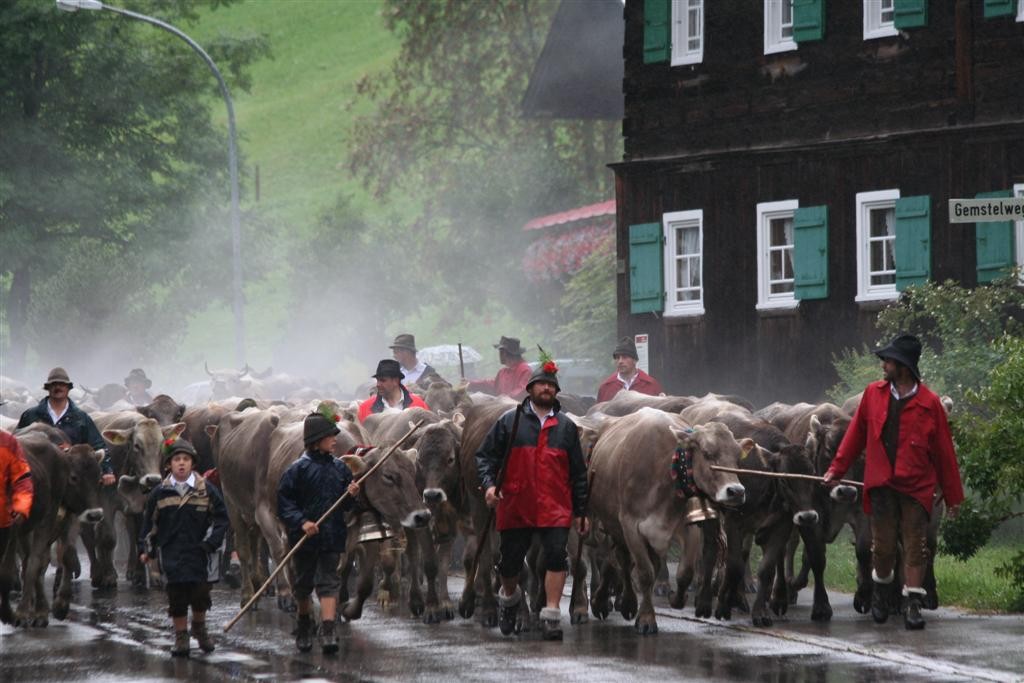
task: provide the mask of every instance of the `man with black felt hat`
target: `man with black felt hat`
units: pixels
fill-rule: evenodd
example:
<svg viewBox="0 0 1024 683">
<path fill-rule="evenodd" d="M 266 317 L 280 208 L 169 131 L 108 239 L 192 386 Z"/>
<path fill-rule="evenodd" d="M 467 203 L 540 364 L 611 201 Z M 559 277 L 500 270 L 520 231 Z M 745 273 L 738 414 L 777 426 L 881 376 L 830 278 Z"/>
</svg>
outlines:
<svg viewBox="0 0 1024 683">
<path fill-rule="evenodd" d="M 872 534 L 872 590 L 871 613 L 877 624 L 886 622 L 896 599 L 895 571 L 898 541 L 902 544 L 904 583 L 902 590 L 904 623 L 909 630 L 925 628 L 921 610 L 926 591 L 923 587 L 928 557 L 927 530 L 936 488 L 940 488 L 950 515 L 955 516 L 964 494 L 945 410 L 938 396 L 922 383 L 918 366 L 922 343 L 913 335 L 899 335 L 888 345 L 874 352 L 881 360 L 885 379 L 868 385 L 855 415 L 824 479 L 827 485 L 835 485 L 862 452 L 866 452 L 863 508 L 869 514 Z"/>
<path fill-rule="evenodd" d="M 116 481 L 109 455 L 106 450 L 106 443 L 90 416 L 79 408 L 69 397 L 69 392 L 74 386 L 66 370 L 61 367 L 55 367 L 50 372 L 43 388 L 48 394 L 38 405 L 23 412 L 17 425 L 18 430 L 37 422 L 53 426 L 61 430 L 67 436 L 69 446 L 84 444 L 91 446 L 101 457 L 102 484 L 106 486 L 114 485 Z"/>
<path fill-rule="evenodd" d="M 615 362 L 617 371 L 604 380 L 599 387 L 596 402 L 608 401 L 620 391 L 625 390 L 630 390 L 649 395 L 656 396 L 663 393 L 661 383 L 636 366 L 639 358 L 636 346 L 632 337 L 626 335 L 618 343 L 613 351 L 612 356 Z"/>
<path fill-rule="evenodd" d="M 498 371 L 494 379 L 474 380 L 468 383 L 468 390 L 482 392 L 497 395 L 504 395 L 519 399 L 526 395 L 526 388 L 532 373 L 530 366 L 524 359 L 524 350 L 518 338 L 502 336 L 497 344 L 492 345 L 499 351 L 499 360 L 503 367 Z"/>
<path fill-rule="evenodd" d="M 393 359 L 382 359 L 378 364 L 376 373 L 372 377 L 376 379 L 376 394 L 361 403 L 358 412 L 358 418 L 361 423 L 371 414 L 389 411 L 399 411 L 412 407 L 419 407 L 429 410 L 429 407 L 421 397 L 410 392 L 402 382 L 404 375 L 398 361 Z"/>
<path fill-rule="evenodd" d="M 152 397 L 146 390 L 152 386 L 152 382 L 141 368 L 135 368 L 130 371 L 128 375 L 124 380 L 124 384 L 128 391 L 127 399 L 132 405 L 139 406 L 145 406 L 152 402 Z"/>
<path fill-rule="evenodd" d="M 523 593 L 518 581 L 524 560 L 536 535 L 543 547 L 545 606 L 540 613 L 543 637 L 547 640 L 562 640 L 560 602 L 568 568 L 567 545 L 569 529 L 575 517 L 580 535 L 586 535 L 589 525 L 585 513 L 588 491 L 586 468 L 576 425 L 561 412 L 556 396 L 560 389 L 557 377 L 558 368 L 551 358 L 542 358 L 541 365 L 531 376 L 527 385 L 528 396 L 516 410 L 509 410 L 494 425 L 475 456 L 478 473 L 488 507 L 496 508 L 496 530 L 500 533 L 499 590 L 499 628 L 507 636 L 514 631 Z"/>
</svg>

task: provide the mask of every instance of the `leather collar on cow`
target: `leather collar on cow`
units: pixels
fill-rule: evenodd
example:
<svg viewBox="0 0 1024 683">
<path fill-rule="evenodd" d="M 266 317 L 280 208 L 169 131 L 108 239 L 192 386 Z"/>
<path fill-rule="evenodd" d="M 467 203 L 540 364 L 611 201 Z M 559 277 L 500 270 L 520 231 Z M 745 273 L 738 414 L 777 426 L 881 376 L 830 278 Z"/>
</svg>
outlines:
<svg viewBox="0 0 1024 683">
<path fill-rule="evenodd" d="M 676 452 L 673 456 L 671 468 L 671 477 L 675 484 L 676 495 L 683 498 L 687 498 L 702 495 L 696 485 L 693 474 L 693 450 L 677 447 Z"/>
</svg>

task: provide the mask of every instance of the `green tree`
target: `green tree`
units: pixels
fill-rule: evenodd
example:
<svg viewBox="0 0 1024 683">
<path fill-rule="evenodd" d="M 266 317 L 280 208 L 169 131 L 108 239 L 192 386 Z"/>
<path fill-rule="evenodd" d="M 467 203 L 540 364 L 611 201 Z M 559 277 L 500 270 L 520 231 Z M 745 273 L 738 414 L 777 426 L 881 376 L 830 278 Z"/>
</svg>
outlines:
<svg viewBox="0 0 1024 683">
<path fill-rule="evenodd" d="M 172 321 L 190 309 L 202 286 L 230 291 L 223 268 L 211 268 L 230 254 L 226 229 L 226 132 L 211 124 L 211 107 L 221 107 L 220 95 L 206 65 L 179 38 L 135 21 L 103 12 L 63 13 L 51 2 L 10 0 L 0 4 L 0 211 L 1 281 L 6 332 L 2 351 L 9 373 L 20 373 L 29 347 L 39 356 L 62 357 L 72 345 L 77 358 L 103 347 L 123 358 L 156 354 L 184 327 Z M 222 38 L 206 48 L 236 88 L 247 88 L 244 66 L 268 52 L 264 38 L 253 36 L 238 39 Z M 180 26 L 189 26 L 200 6 L 223 6 L 228 0 L 157 2 L 139 0 L 125 5 Z M 120 346 L 115 340 L 128 337 L 133 341 Z"/>
<path fill-rule="evenodd" d="M 598 359 L 608 358 L 609 350 L 615 347 L 617 323 L 614 238 L 609 236 L 584 260 L 581 268 L 567 283 L 561 302 L 564 321 L 556 330 L 556 337 L 563 347 L 571 349 L 573 354 L 583 358 Z"/>
</svg>

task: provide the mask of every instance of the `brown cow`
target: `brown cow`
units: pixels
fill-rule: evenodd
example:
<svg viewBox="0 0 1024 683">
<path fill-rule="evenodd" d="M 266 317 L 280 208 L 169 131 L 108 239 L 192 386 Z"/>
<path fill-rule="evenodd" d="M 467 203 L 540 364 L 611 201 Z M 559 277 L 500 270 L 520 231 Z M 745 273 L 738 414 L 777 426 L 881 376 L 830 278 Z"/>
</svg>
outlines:
<svg viewBox="0 0 1024 683">
<path fill-rule="evenodd" d="M 678 414 L 681 410 L 693 404 L 696 398 L 688 396 L 651 396 L 628 390 L 624 390 L 619 392 L 610 400 L 592 405 L 587 411 L 588 417 L 599 413 L 606 416 L 615 417 L 622 416 L 633 413 L 644 407 L 649 407 L 672 413 Z"/>
<path fill-rule="evenodd" d="M 182 421 L 186 411 L 186 405 L 177 402 L 169 396 L 165 394 L 159 394 L 148 404 L 144 406 L 138 406 L 134 409 L 144 416 L 156 420 L 162 427 Z"/>
<path fill-rule="evenodd" d="M 610 535 L 623 576 L 630 577 L 635 572 L 635 581 L 625 581 L 620 611 L 627 620 L 636 617 L 635 628 L 641 634 L 657 633 L 657 627 L 652 600 L 655 571 L 685 514 L 685 499 L 676 494 L 676 486 L 671 476 L 673 458 L 679 450 L 691 457 L 696 490 L 718 508 L 743 504 L 745 491 L 735 474 L 710 470 L 712 464 L 736 467 L 740 458 L 741 446 L 724 425 L 713 423 L 692 429 L 679 417 L 646 407 L 633 414 L 620 418 L 601 431 L 592 453 L 590 463 L 591 491 L 589 513 Z M 591 600 L 594 605 L 607 605 L 608 582 L 603 581 Z M 706 600 L 710 606 L 710 588 L 708 584 Z M 745 441 L 742 447 L 749 449 L 753 442 Z M 637 606 L 637 588 L 642 598 Z"/>
</svg>

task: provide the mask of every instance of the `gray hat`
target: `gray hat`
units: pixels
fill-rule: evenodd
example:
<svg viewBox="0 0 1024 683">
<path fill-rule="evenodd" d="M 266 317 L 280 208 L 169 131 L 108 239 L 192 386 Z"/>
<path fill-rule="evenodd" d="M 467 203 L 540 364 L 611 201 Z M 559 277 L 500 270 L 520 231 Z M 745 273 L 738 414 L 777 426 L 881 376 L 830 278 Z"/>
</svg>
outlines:
<svg viewBox="0 0 1024 683">
<path fill-rule="evenodd" d="M 629 356 L 636 360 L 639 360 L 637 349 L 633 338 L 629 336 L 624 336 L 618 343 L 613 351 L 613 358 L 617 356 Z"/>
<path fill-rule="evenodd" d="M 143 383 L 146 389 L 152 387 L 152 381 L 146 376 L 144 371 L 140 368 L 136 368 L 131 370 L 127 377 L 123 380 L 126 387 L 130 382 L 137 381 Z"/>
<path fill-rule="evenodd" d="M 393 342 L 389 347 L 390 349 L 400 348 L 408 350 L 416 354 L 417 350 L 414 335 L 402 333 L 396 336 Z"/>
<path fill-rule="evenodd" d="M 166 467 L 168 463 L 176 453 L 185 453 L 191 456 L 194 467 L 197 462 L 197 453 L 193 445 L 187 440 L 179 437 L 169 444 L 165 441 L 161 451 L 163 451 L 162 464 Z"/>
<path fill-rule="evenodd" d="M 55 367 L 50 371 L 46 381 L 43 386 L 44 390 L 49 391 L 50 385 L 56 383 L 66 384 L 70 390 L 74 385 L 70 380 L 68 373 L 63 367 Z"/>
<path fill-rule="evenodd" d="M 522 356 L 525 350 L 521 347 L 520 340 L 517 338 L 501 336 L 498 344 L 493 345 L 495 349 L 503 350 L 507 353 L 513 356 Z"/>
</svg>

